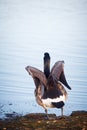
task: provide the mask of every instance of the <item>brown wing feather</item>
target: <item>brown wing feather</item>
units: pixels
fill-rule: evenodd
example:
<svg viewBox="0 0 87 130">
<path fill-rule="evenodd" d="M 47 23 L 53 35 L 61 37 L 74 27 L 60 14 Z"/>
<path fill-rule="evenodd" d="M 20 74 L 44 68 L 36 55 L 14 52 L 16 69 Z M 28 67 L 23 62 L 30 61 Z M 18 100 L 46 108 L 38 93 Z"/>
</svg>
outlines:
<svg viewBox="0 0 87 130">
<path fill-rule="evenodd" d="M 64 61 L 59 61 L 55 63 L 51 71 L 51 74 L 53 78 L 57 81 L 61 81 L 68 89 L 71 89 L 66 80 L 66 78 L 64 72 Z"/>
<path fill-rule="evenodd" d="M 63 63 L 65 62 L 61 61 L 59 61 L 55 63 L 51 71 L 51 75 L 56 79 L 59 80 L 61 74 L 63 70 Z"/>
<path fill-rule="evenodd" d="M 57 86 L 59 90 L 60 90 L 63 95 L 65 95 L 65 99 L 67 99 L 67 93 L 62 83 L 60 82 L 58 82 Z"/>
<path fill-rule="evenodd" d="M 33 67 L 29 66 L 28 66 L 25 68 L 35 81 L 34 81 L 36 85 L 36 87 L 39 82 L 38 80 L 40 80 L 45 87 L 46 87 L 47 81 L 46 77 L 43 72 Z"/>
</svg>

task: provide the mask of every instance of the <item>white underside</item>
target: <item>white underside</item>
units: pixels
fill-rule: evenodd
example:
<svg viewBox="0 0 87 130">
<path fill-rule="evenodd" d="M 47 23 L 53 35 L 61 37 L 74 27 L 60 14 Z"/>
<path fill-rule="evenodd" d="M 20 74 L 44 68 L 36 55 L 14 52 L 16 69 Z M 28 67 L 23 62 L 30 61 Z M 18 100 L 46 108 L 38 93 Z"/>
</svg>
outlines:
<svg viewBox="0 0 87 130">
<path fill-rule="evenodd" d="M 42 101 L 45 106 L 45 107 L 49 107 L 50 108 L 54 107 L 52 104 L 52 102 L 56 102 L 55 103 L 62 101 L 65 102 L 65 98 L 66 99 L 64 95 L 62 97 L 61 95 L 58 99 L 58 97 L 53 99 L 49 98 L 45 99 L 42 99 Z"/>
</svg>

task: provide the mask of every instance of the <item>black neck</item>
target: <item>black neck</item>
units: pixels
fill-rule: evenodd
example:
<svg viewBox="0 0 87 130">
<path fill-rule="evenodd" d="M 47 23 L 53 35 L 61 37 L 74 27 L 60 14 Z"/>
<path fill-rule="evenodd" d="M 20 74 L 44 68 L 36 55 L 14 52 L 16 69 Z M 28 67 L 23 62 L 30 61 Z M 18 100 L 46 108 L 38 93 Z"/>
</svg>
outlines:
<svg viewBox="0 0 87 130">
<path fill-rule="evenodd" d="M 44 53 L 44 73 L 47 79 L 49 77 L 50 73 L 50 58 L 49 53 Z"/>
</svg>

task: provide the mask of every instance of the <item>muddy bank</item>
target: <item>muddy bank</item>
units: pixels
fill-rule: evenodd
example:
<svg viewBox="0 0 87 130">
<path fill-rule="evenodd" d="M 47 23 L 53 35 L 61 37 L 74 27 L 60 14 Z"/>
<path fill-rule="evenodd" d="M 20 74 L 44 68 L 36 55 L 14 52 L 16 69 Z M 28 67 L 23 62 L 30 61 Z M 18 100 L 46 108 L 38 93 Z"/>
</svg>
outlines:
<svg viewBox="0 0 87 130">
<path fill-rule="evenodd" d="M 49 115 L 51 119 L 49 120 L 46 119 L 46 115 L 41 113 L 35 114 L 34 113 L 23 116 L 16 115 L 15 117 L 15 114 L 7 114 L 7 118 L 3 120 L 1 118 L 0 121 L 0 130 L 87 130 L 87 111 L 75 111 L 69 116 L 59 117 L 58 115 L 58 117 L 54 114 L 49 114 Z"/>
</svg>

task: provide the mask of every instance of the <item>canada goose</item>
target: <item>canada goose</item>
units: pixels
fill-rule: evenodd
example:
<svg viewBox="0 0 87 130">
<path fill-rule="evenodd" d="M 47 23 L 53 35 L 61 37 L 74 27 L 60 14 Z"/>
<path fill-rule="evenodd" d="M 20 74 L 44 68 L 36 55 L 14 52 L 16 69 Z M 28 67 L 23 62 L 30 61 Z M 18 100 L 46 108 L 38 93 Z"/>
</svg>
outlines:
<svg viewBox="0 0 87 130">
<path fill-rule="evenodd" d="M 63 107 L 67 98 L 67 93 L 64 87 L 65 86 L 69 89 L 71 89 L 66 80 L 64 73 L 64 61 L 57 61 L 52 68 L 50 72 L 50 58 L 49 53 L 45 52 L 47 53 L 44 53 L 44 72 L 42 72 L 42 71 L 30 66 L 27 66 L 26 69 L 28 72 L 32 77 L 34 81 L 36 87 L 34 92 L 35 94 L 36 100 L 38 104 L 44 108 L 48 118 L 49 118 L 47 112 L 47 108 L 61 108 L 61 114 L 63 117 Z"/>
</svg>

